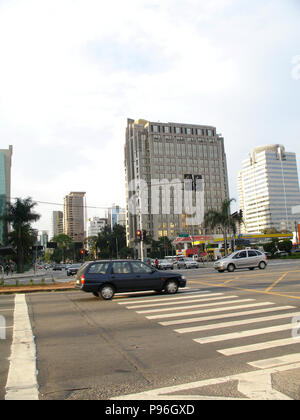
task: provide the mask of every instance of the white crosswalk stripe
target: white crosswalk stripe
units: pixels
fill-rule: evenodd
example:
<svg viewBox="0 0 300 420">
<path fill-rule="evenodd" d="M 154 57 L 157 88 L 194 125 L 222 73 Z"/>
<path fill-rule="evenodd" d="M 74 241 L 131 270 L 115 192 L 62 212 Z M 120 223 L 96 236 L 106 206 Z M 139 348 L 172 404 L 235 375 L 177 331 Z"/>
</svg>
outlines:
<svg viewBox="0 0 300 420">
<path fill-rule="evenodd" d="M 176 329 L 175 332 L 180 333 L 187 333 L 194 332 L 205 331 L 213 329 L 217 329 L 237 326 L 240 325 L 246 325 L 250 324 L 263 322 L 275 320 L 286 318 L 290 318 L 294 316 L 299 316 L 300 312 L 296 312 L 294 313 L 282 314 L 278 315 L 274 315 L 266 317 L 261 317 L 236 321 L 232 321 L 228 322 L 212 324 L 193 327 L 188 328 Z M 274 309 L 279 310 L 278 307 Z"/>
<path fill-rule="evenodd" d="M 225 302 L 223 301 L 222 303 L 218 302 L 210 303 L 205 303 L 201 302 L 200 304 L 194 305 L 182 306 L 178 306 L 171 309 L 174 310 L 191 309 L 204 306 L 211 307 L 217 306 L 234 303 L 238 303 L 254 301 L 254 299 L 236 299 L 234 300 L 229 300 Z M 165 312 L 170 311 L 170 308 L 165 308 L 163 309 L 153 309 L 149 310 L 149 309 L 141 311 L 137 311 L 138 314 L 150 313 Z M 226 299 L 234 297 L 232 296 L 228 296 Z M 181 313 L 177 313 L 178 316 Z"/>
<path fill-rule="evenodd" d="M 295 308 L 292 306 L 283 306 L 281 307 L 275 307 L 245 311 L 221 314 L 222 315 L 213 315 L 204 317 L 186 318 L 175 320 L 169 321 L 159 322 L 160 325 L 167 326 L 192 323 L 197 322 L 201 322 L 215 320 L 220 319 L 237 317 L 249 315 L 260 314 L 270 312 L 285 310 Z M 253 306 L 259 307 L 274 304 L 269 302 L 261 303 Z M 178 330 L 174 330 L 177 332 L 182 332 Z"/>
<path fill-rule="evenodd" d="M 168 327 L 182 325 L 182 328 L 175 327 L 174 331 L 179 334 L 190 334 L 188 338 L 201 345 L 214 345 L 214 343 L 237 340 L 237 347 L 216 348 L 216 351 L 225 356 L 231 356 L 296 344 L 300 342 L 300 337 L 292 338 L 283 338 L 268 340 L 268 334 L 275 334 L 299 328 L 299 322 L 291 322 L 294 317 L 299 318 L 300 312 L 292 311 L 295 307 L 290 305 L 278 306 L 273 302 L 263 302 L 248 298 L 240 298 L 235 295 L 226 295 L 220 292 L 214 293 L 208 290 L 203 290 L 187 295 L 183 293 L 176 297 L 172 296 L 167 297 L 159 296 L 153 299 L 148 297 L 125 299 L 118 303 L 152 321 L 157 321 L 160 326 Z M 253 367 L 267 366 L 265 368 L 300 362 L 300 352 L 285 357 L 280 354 L 280 358 L 260 359 L 255 362 L 251 362 Z M 238 339 L 246 339 L 252 342 L 246 345 L 240 345 Z M 290 322 L 277 325 L 279 320 L 290 319 Z M 217 334 L 207 336 L 206 332 L 215 330 Z M 253 342 L 259 339 L 263 334 L 265 341 Z M 248 327 L 239 331 L 239 327 L 247 326 Z M 256 328 L 247 328 L 257 325 L 262 327 Z M 200 332 L 204 333 L 203 337 L 198 337 Z M 209 321 L 217 321 L 213 323 Z"/>
<path fill-rule="evenodd" d="M 218 308 L 197 310 L 182 312 L 178 312 L 167 314 L 162 314 L 156 315 L 146 316 L 147 319 L 159 319 L 172 318 L 180 316 L 184 316 L 191 315 L 200 314 L 215 313 L 229 311 L 237 309 L 242 309 L 252 307 L 264 306 L 269 303 L 264 304 L 262 303 L 252 303 L 248 304 L 238 305 L 233 305 L 228 307 L 224 307 L 222 306 Z M 180 320 L 182 321 L 182 317 Z"/>
<path fill-rule="evenodd" d="M 224 300 L 231 298 L 236 298 L 238 297 L 234 295 L 228 296 L 222 296 L 216 297 L 216 295 L 221 295 L 216 293 L 214 297 L 205 298 L 201 297 L 200 297 L 188 300 L 188 301 L 185 300 L 181 302 L 175 301 L 176 302 L 169 301 L 161 303 L 149 304 L 148 303 L 139 305 L 127 306 L 128 309 L 136 309 L 150 307 L 168 306 L 173 305 L 177 305 L 181 303 L 189 304 L 198 302 L 202 303 L 204 302 Z"/>
<path fill-rule="evenodd" d="M 292 337 L 294 338 L 281 339 L 269 341 L 261 342 L 249 345 L 242 346 L 218 350 L 218 352 L 224 355 L 229 356 L 256 351 L 260 350 L 264 350 L 279 347 L 293 345 L 298 344 L 300 341 L 300 337 Z"/>
<path fill-rule="evenodd" d="M 281 331 L 289 330 L 297 327 L 298 324 L 289 322 L 290 323 L 269 327 L 242 331 L 234 333 L 222 334 L 217 335 L 203 338 L 194 339 L 195 342 L 202 344 L 221 341 L 225 341 L 240 338 L 249 337 Z"/>
</svg>

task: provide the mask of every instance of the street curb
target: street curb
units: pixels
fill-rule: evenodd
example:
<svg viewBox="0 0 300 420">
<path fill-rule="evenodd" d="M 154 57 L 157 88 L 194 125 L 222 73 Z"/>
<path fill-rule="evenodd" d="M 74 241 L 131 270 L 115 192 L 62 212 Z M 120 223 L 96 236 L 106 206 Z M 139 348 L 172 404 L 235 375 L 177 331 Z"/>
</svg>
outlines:
<svg viewBox="0 0 300 420">
<path fill-rule="evenodd" d="M 0 295 L 12 294 L 19 293 L 28 293 L 56 291 L 61 291 L 76 290 L 75 287 L 75 283 L 70 284 L 70 283 L 66 284 L 47 285 L 43 285 L 31 286 L 32 285 L 24 286 L 12 287 L 8 286 L 0 287 Z"/>
</svg>

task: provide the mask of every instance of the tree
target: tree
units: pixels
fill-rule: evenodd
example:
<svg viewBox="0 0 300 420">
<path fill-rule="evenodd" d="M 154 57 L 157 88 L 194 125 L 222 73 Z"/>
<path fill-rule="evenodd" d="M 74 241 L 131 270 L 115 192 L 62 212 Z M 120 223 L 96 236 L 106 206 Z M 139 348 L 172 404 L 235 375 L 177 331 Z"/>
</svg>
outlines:
<svg viewBox="0 0 300 420">
<path fill-rule="evenodd" d="M 283 240 L 278 243 L 278 248 L 280 251 L 284 251 L 289 253 L 290 255 L 292 248 L 293 250 L 293 244 L 291 240 Z"/>
<path fill-rule="evenodd" d="M 158 238 L 158 241 L 154 240 L 151 241 L 151 249 L 150 258 L 158 258 L 156 257 L 162 258 L 173 253 L 172 250 L 172 243 L 170 239 L 166 236 L 165 236 Z"/>
<path fill-rule="evenodd" d="M 124 258 L 133 256 L 133 251 L 131 248 L 127 248 L 126 241 L 126 228 L 121 225 L 115 225 L 113 231 L 107 226 L 98 234 L 97 247 L 99 257 L 104 259 L 107 258 L 117 258 L 119 257 Z"/>
<path fill-rule="evenodd" d="M 67 257 L 71 259 L 73 259 L 73 252 L 74 254 L 73 246 L 73 242 L 71 237 L 65 234 L 57 234 L 52 240 L 52 241 L 57 243 L 57 247 L 54 252 L 53 255 L 54 260 L 59 263 L 61 261 L 65 262 L 65 261 Z"/>
<path fill-rule="evenodd" d="M 89 250 L 90 255 L 92 255 L 94 260 L 96 260 L 98 255 L 97 248 L 98 236 L 90 236 L 86 238 L 85 239 L 84 241 Z"/>
<path fill-rule="evenodd" d="M 24 272 L 24 262 L 25 258 L 28 254 L 29 248 L 34 245 L 35 239 L 34 231 L 31 227 L 31 223 L 40 219 L 40 215 L 32 211 L 37 204 L 29 197 L 25 199 L 17 198 L 14 204 L 7 203 L 6 214 L 0 218 L 11 225 L 12 231 L 8 235 L 8 242 L 16 249 L 17 257 L 17 266 L 20 273 Z"/>
<path fill-rule="evenodd" d="M 212 230 L 218 228 L 222 231 L 224 238 L 225 252 L 226 256 L 228 252 L 227 250 L 228 236 L 231 233 L 236 235 L 237 229 L 237 225 L 241 224 L 243 220 L 241 215 L 237 212 L 232 215 L 230 209 L 231 203 L 236 199 L 225 199 L 222 203 L 220 211 L 213 209 L 207 211 L 204 216 L 204 226 Z"/>
</svg>

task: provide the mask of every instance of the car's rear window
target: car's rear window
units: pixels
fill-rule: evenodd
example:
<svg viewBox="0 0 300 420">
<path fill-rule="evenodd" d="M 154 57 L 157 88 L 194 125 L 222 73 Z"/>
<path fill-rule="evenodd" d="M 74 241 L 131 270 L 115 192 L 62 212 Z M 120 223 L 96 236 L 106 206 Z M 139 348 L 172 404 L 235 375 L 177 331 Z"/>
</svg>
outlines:
<svg viewBox="0 0 300 420">
<path fill-rule="evenodd" d="M 91 274 L 106 274 L 109 264 L 108 262 L 104 262 L 102 263 L 95 263 L 90 265 L 88 269 L 88 273 Z"/>
<path fill-rule="evenodd" d="M 85 269 L 89 263 L 87 262 L 83 264 L 80 268 L 77 273 L 77 276 L 81 276 Z"/>
</svg>

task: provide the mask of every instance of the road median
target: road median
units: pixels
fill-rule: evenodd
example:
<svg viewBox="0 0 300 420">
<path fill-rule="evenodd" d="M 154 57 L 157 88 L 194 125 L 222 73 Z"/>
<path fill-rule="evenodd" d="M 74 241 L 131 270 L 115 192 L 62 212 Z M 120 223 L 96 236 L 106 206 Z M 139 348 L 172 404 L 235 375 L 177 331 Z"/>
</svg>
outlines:
<svg viewBox="0 0 300 420">
<path fill-rule="evenodd" d="M 75 290 L 75 282 L 67 282 L 63 283 L 59 282 L 61 283 L 42 284 L 32 285 L 23 285 L 13 286 L 9 285 L 0 287 L 0 295 L 6 294 L 25 293 L 31 293 L 45 291 L 54 291 Z"/>
</svg>

